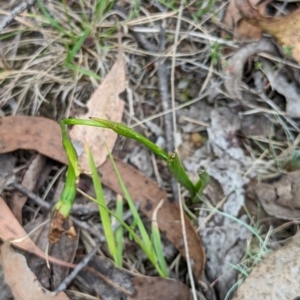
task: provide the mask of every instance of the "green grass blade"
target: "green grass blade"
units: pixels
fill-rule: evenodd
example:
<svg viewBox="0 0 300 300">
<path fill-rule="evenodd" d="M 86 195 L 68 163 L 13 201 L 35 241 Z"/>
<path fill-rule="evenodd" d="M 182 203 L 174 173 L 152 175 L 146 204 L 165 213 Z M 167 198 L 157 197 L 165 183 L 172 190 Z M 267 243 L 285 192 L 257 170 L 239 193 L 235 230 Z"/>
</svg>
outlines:
<svg viewBox="0 0 300 300">
<path fill-rule="evenodd" d="M 93 78 L 97 80 L 100 80 L 101 78 L 100 76 L 93 72 L 83 68 L 77 66 L 73 64 L 69 63 L 66 62 L 65 66 L 71 70 L 75 71 L 89 77 Z"/>
<path fill-rule="evenodd" d="M 120 263 L 119 267 L 122 267 L 123 249 L 123 228 L 124 227 L 120 226 L 116 229 L 115 233 L 115 237 L 117 248 L 117 254 L 118 260 Z M 123 219 L 123 200 L 122 196 L 118 195 L 117 197 L 116 204 L 116 215 L 117 215 L 119 219 Z"/>
<path fill-rule="evenodd" d="M 51 26 L 52 26 L 60 32 L 68 36 L 70 35 L 68 31 L 67 31 L 54 19 L 52 17 L 48 12 L 43 4 L 41 0 L 37 0 L 37 3 L 40 9 L 46 18 L 49 22 Z"/>
<path fill-rule="evenodd" d="M 198 174 L 199 178 L 198 182 L 195 184 L 195 188 L 197 192 L 195 196 L 193 197 L 192 202 L 193 203 L 198 203 L 201 199 L 201 195 L 204 189 L 207 185 L 209 183 L 210 177 L 206 171 L 200 171 Z"/>
<path fill-rule="evenodd" d="M 125 198 L 133 215 L 133 216 L 137 221 L 137 226 L 141 235 L 142 239 L 149 251 L 153 253 L 154 251 L 151 240 L 147 232 L 139 214 L 129 193 L 123 181 L 117 168 L 113 158 L 109 150 L 110 149 L 106 149 L 108 150 L 109 157 L 113 166 L 115 172 L 122 190 Z"/>
<path fill-rule="evenodd" d="M 164 255 L 163 248 L 161 241 L 161 237 L 157 221 L 157 213 L 163 203 L 163 200 L 161 200 L 155 209 L 153 213 L 152 224 L 152 239 L 156 254 L 158 262 L 164 275 L 164 277 L 168 277 L 169 275 L 168 267 L 167 266 Z"/>
<path fill-rule="evenodd" d="M 97 122 L 92 120 L 79 119 L 73 118 L 69 118 L 71 119 L 65 119 L 60 122 L 62 122 L 66 125 L 81 125 L 92 126 L 102 128 L 106 128 Z"/>
<path fill-rule="evenodd" d="M 105 199 L 100 179 L 97 168 L 96 168 L 94 160 L 90 150 L 87 144 L 85 144 L 86 152 L 87 152 L 90 169 L 92 173 L 92 179 L 97 201 L 99 208 L 100 217 L 102 222 L 104 232 L 110 253 L 118 267 L 122 264 L 122 261 L 119 261 L 119 258 L 117 254 L 117 250 L 116 243 L 110 220 L 109 212 L 105 209 L 102 208 L 107 206 L 106 205 Z"/>
<path fill-rule="evenodd" d="M 74 57 L 82 46 L 84 42 L 90 33 L 91 29 L 92 28 L 87 27 L 81 35 L 79 39 L 77 41 L 73 47 L 71 51 L 70 50 L 67 56 L 66 61 L 67 64 L 71 64 Z"/>
<path fill-rule="evenodd" d="M 155 256 L 153 260 L 153 251 L 149 251 L 149 249 L 142 240 L 131 228 L 128 224 L 127 224 L 121 219 L 113 212 L 106 207 L 103 206 L 103 209 L 107 210 L 112 216 L 116 218 L 119 223 L 132 235 L 135 241 L 141 248 L 145 254 L 151 262 L 155 267 L 161 277 L 164 277 L 164 273 L 162 271 L 160 267 L 157 263 L 157 260 Z M 97 202 L 97 200 L 90 196 L 86 194 L 81 192 L 83 195 L 89 199 L 94 202 Z"/>
<path fill-rule="evenodd" d="M 121 123 L 116 122 L 108 120 L 96 118 L 97 117 L 91 117 L 90 119 L 95 121 L 102 125 L 103 127 L 108 128 L 114 131 L 120 135 L 129 138 L 133 139 L 139 142 L 147 147 L 153 152 L 164 160 L 167 161 L 168 156 L 166 152 L 155 144 L 142 135 L 136 132 L 136 131 Z"/>
</svg>

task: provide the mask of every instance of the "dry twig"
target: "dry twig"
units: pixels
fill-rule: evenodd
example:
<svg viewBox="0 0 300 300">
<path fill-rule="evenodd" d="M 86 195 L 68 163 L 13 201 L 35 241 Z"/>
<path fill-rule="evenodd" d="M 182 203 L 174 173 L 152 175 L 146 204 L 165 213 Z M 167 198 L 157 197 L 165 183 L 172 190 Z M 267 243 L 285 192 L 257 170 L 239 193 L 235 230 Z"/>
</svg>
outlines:
<svg viewBox="0 0 300 300">
<path fill-rule="evenodd" d="M 5 17 L 0 23 L 0 34 L 15 18 L 15 17 L 22 13 L 24 11 L 33 6 L 35 2 L 35 0 L 31 0 L 33 1 L 23 2 L 22 2 L 11 11 L 10 14 Z"/>
</svg>

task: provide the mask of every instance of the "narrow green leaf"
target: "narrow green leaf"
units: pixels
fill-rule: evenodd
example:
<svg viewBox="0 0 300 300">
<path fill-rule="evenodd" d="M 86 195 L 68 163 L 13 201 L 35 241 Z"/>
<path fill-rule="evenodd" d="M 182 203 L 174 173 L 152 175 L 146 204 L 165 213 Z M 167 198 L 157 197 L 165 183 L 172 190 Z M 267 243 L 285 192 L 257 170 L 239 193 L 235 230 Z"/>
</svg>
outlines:
<svg viewBox="0 0 300 300">
<path fill-rule="evenodd" d="M 93 184 L 96 196 L 96 198 L 99 208 L 100 218 L 102 222 L 104 232 L 110 253 L 114 260 L 119 267 L 121 263 L 117 254 L 117 249 L 115 239 L 112 228 L 110 220 L 109 213 L 102 207 L 106 207 L 105 199 L 100 179 L 97 168 L 96 168 L 94 160 L 90 150 L 87 144 L 85 144 L 86 151 L 88 155 L 88 159 L 90 168 L 92 175 Z"/>
<path fill-rule="evenodd" d="M 165 260 L 162 243 L 161 241 L 161 237 L 158 224 L 157 221 L 157 214 L 159 210 L 162 205 L 164 200 L 162 199 L 154 210 L 152 220 L 152 239 L 154 246 L 158 262 L 165 277 L 168 277 L 169 273 L 167 265 Z"/>
<path fill-rule="evenodd" d="M 127 224 L 121 219 L 113 212 L 106 207 L 103 206 L 103 209 L 106 209 L 112 216 L 116 218 L 119 223 L 132 235 L 135 241 L 141 248 L 145 254 L 151 262 L 155 267 L 161 277 L 164 277 L 164 275 L 160 268 L 160 267 L 157 263 L 156 257 L 154 260 L 153 257 L 153 252 L 151 251 L 149 251 L 149 249 L 142 240 L 131 228 L 128 224 Z M 97 202 L 97 200 L 90 196 L 86 194 L 83 195 L 85 196 L 92 201 Z"/>
<path fill-rule="evenodd" d="M 52 26 L 62 33 L 68 36 L 69 36 L 69 33 L 49 14 L 41 0 L 37 0 L 37 3 L 42 12 L 51 25 Z"/>
<path fill-rule="evenodd" d="M 67 64 L 71 64 L 74 57 L 82 46 L 82 45 L 90 33 L 91 29 L 92 28 L 87 27 L 83 32 L 80 37 L 75 44 L 71 51 L 69 51 L 67 56 L 66 61 Z"/>
<path fill-rule="evenodd" d="M 136 132 L 136 131 L 121 123 L 116 122 L 108 120 L 96 118 L 96 117 L 89 118 L 97 122 L 107 128 L 108 128 L 125 137 L 133 139 L 141 143 L 147 147 L 153 152 L 164 160 L 167 161 L 168 156 L 167 153 L 155 144 L 142 135 Z"/>
<path fill-rule="evenodd" d="M 172 152 L 174 153 L 169 154 L 167 161 L 168 166 L 171 172 L 175 179 L 189 191 L 193 198 L 194 195 L 195 197 L 196 192 L 196 188 L 187 175 L 180 161 L 177 152 Z"/>
<path fill-rule="evenodd" d="M 120 263 L 119 267 L 122 267 L 123 255 L 123 228 L 124 227 L 120 226 L 116 229 L 115 233 L 115 237 L 117 248 L 117 252 L 118 260 Z M 118 195 L 117 197 L 116 204 L 116 215 L 117 215 L 119 219 L 123 219 L 123 200 L 122 196 Z"/>
<path fill-rule="evenodd" d="M 93 78 L 100 81 L 101 77 L 97 75 L 97 74 L 93 72 L 77 66 L 70 63 L 68 63 L 66 62 L 65 66 L 70 69 L 74 71 L 78 72 L 86 76 Z"/>
</svg>

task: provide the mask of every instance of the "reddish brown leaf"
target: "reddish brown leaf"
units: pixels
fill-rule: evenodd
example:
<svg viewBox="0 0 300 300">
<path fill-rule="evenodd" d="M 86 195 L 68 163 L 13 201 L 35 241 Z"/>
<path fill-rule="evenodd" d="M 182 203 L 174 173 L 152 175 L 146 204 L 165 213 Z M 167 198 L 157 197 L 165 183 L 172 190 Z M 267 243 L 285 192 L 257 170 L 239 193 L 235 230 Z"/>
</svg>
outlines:
<svg viewBox="0 0 300 300">
<path fill-rule="evenodd" d="M 57 160 L 65 164 L 68 162 L 61 143 L 61 135 L 58 124 L 43 118 L 15 116 L 1 119 L 0 128 L 0 133 L 7 134 L 8 126 L 10 130 L 10 135 L 16 137 L 13 139 L 7 139 L 0 141 L 0 153 L 2 153 L 18 149 L 30 149 L 39 151 L 46 156 L 53 158 L 57 158 Z M 161 199 L 167 199 L 166 192 L 160 189 L 155 182 L 145 176 L 140 172 L 119 159 L 114 157 L 118 169 L 134 201 L 140 203 L 140 209 L 148 218 L 152 218 L 153 211 Z M 180 214 L 178 206 L 174 203 L 164 201 L 163 205 L 160 209 L 158 215 L 158 224 L 161 230 L 175 247 L 185 256 L 181 225 L 180 222 Z M 188 218 L 186 218 L 186 227 L 190 256 L 193 262 L 193 267 L 194 273 L 197 279 L 201 276 L 205 262 L 205 255 L 200 237 L 195 230 Z M 117 193 L 122 194 L 117 178 L 109 161 L 107 161 L 98 169 L 103 175 L 102 180 L 103 184 L 109 187 Z M 39 130 L 33 130 L 30 126 L 33 124 L 39 124 Z M 19 148 L 14 148 L 7 145 L 12 141 Z M 25 123 L 27 118 L 29 126 Z M 21 118 L 22 122 L 18 122 Z M 13 122 L 16 125 L 12 126 Z"/>
<path fill-rule="evenodd" d="M 6 153 L 14 151 L 18 149 L 35 150 L 44 155 L 55 160 L 65 164 L 68 161 L 62 145 L 60 128 L 56 122 L 46 118 L 38 117 L 16 116 L 9 116 L 11 117 L 0 118 L 0 153 Z M 49 128 L 48 131 L 44 129 Z"/>
</svg>

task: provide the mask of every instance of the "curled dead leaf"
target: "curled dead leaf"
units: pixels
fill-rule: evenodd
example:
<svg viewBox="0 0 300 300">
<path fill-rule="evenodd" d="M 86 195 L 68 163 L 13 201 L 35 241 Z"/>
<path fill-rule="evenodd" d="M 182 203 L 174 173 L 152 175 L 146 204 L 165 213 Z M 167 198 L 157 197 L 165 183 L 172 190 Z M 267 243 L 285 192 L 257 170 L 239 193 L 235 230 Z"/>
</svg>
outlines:
<svg viewBox="0 0 300 300">
<path fill-rule="evenodd" d="M 264 39 L 260 39 L 259 43 L 252 43 L 240 48 L 232 57 L 228 60 L 224 69 L 225 81 L 225 87 L 229 95 L 233 100 L 237 100 L 241 102 L 243 101 L 243 97 L 241 91 L 241 80 L 243 72 L 244 66 L 249 57 L 253 55 L 257 54 L 261 52 L 273 54 L 277 53 L 275 46 L 268 40 Z"/>
</svg>

